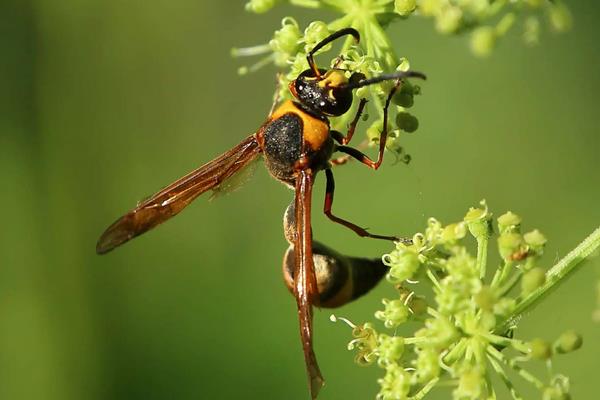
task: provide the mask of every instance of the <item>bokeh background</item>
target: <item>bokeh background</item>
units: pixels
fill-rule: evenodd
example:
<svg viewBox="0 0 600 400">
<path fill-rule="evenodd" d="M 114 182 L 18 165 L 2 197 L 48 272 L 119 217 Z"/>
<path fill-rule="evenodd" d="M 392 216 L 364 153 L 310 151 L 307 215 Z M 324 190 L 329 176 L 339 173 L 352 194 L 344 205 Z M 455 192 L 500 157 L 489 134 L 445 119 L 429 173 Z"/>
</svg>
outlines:
<svg viewBox="0 0 600 400">
<path fill-rule="evenodd" d="M 230 47 L 266 43 L 284 15 L 295 15 L 302 23 L 330 16 L 283 7 L 263 16 L 245 14 L 242 1 L 3 0 L 0 4 L 0 236 L 0 399 L 307 399 L 307 385 L 298 335 L 295 303 L 282 284 L 280 261 L 286 245 L 281 233 L 281 216 L 293 193 L 269 177 L 262 166 L 246 187 L 217 201 L 198 200 L 178 218 L 104 257 L 94 255 L 95 240 L 106 226 L 142 198 L 237 143 L 261 124 L 270 106 L 275 70 L 270 66 L 247 78 L 235 75 L 241 61 L 229 58 Z M 468 207 L 485 197 L 496 216 L 509 209 L 523 216 L 525 229 L 540 228 L 550 240 L 544 264 L 549 266 L 600 224 L 599 154 L 600 6 L 594 2 L 570 1 L 575 20 L 573 31 L 563 35 L 544 34 L 540 47 L 526 48 L 514 32 L 486 61 L 470 55 L 465 38 L 446 38 L 435 33 L 431 22 L 416 18 L 393 26 L 390 31 L 399 53 L 430 76 L 414 109 L 422 126 L 404 142 L 414 161 L 408 166 L 387 161 L 377 174 L 355 163 L 337 170 L 336 212 L 380 233 L 410 234 L 422 230 L 429 215 L 447 222 L 461 219 Z M 579 352 L 558 358 L 555 368 L 571 376 L 575 399 L 595 398 L 600 355 L 600 325 L 591 321 L 600 261 L 592 260 L 521 323 L 519 335 L 552 339 L 570 327 L 584 334 L 585 344 Z M 348 326 L 330 323 L 328 309 L 315 313 L 315 348 L 327 382 L 321 399 L 374 399 L 379 369 L 358 367 L 345 347 L 351 336 Z M 375 257 L 390 250 L 389 244 L 360 238 L 314 213 L 315 236 L 343 253 Z M 335 312 L 356 322 L 372 319 L 382 297 L 394 295 L 390 285 L 383 285 L 362 300 Z M 315 204 L 321 204 L 324 180 L 317 181 Z M 438 391 L 432 398 L 448 398 L 448 392 Z"/>
</svg>

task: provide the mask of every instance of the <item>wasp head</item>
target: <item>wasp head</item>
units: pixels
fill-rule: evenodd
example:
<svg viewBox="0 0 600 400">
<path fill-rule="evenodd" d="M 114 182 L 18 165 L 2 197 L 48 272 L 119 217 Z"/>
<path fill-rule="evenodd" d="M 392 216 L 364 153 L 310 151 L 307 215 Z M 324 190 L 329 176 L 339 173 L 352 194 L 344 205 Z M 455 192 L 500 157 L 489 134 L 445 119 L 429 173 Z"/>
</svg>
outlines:
<svg viewBox="0 0 600 400">
<path fill-rule="evenodd" d="M 347 112 L 351 107 L 353 98 L 352 89 L 348 85 L 364 79 L 366 77 L 361 73 L 353 73 L 348 80 L 343 70 L 335 69 L 328 70 L 320 69 L 318 77 L 311 69 L 307 69 L 298 76 L 295 80 L 290 83 L 290 91 L 299 102 L 315 113 L 330 116 L 339 116 Z"/>
</svg>

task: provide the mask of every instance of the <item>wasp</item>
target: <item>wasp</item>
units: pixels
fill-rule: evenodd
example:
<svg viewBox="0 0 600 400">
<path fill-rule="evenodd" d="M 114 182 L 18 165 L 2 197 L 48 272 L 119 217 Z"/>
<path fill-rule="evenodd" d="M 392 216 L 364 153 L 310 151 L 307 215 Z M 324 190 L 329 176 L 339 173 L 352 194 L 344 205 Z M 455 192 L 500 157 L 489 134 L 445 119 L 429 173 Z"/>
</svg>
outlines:
<svg viewBox="0 0 600 400">
<path fill-rule="evenodd" d="M 319 243 L 312 240 L 311 217 L 311 194 L 317 172 L 325 171 L 326 189 L 324 212 L 329 219 L 356 232 L 359 236 L 398 241 L 397 237 L 372 234 L 365 229 L 332 213 L 335 184 L 331 168 L 333 153 L 339 152 L 376 170 L 382 163 L 387 135 L 388 109 L 392 97 L 404 79 L 412 77 L 426 79 L 424 74 L 414 71 L 399 71 L 370 78 L 359 72 L 352 72 L 348 78 L 345 70 L 334 68 L 327 70 L 316 67 L 314 56 L 317 51 L 338 38 L 350 35 L 358 42 L 360 38 L 358 31 L 352 28 L 344 28 L 320 41 L 307 55 L 309 68 L 288 85 L 294 100 L 287 100 L 277 107 L 258 130 L 233 148 L 174 182 L 142 202 L 108 227 L 98 240 L 96 250 L 98 254 L 104 254 L 175 216 L 200 195 L 210 190 L 215 191 L 223 187 L 226 182 L 261 155 L 269 172 L 273 177 L 294 190 L 295 196 L 284 216 L 284 234 L 290 245 L 284 257 L 283 270 L 286 284 L 296 298 L 301 337 L 311 396 L 313 400 L 324 383 L 312 346 L 312 307 L 335 307 L 355 299 L 377 284 L 386 271 L 380 261 L 346 257 Z M 329 118 L 343 115 L 350 110 L 353 100 L 353 90 L 384 81 L 396 81 L 384 104 L 383 126 L 379 141 L 378 158 L 374 160 L 349 145 L 367 101 L 362 98 L 345 135 L 331 128 Z"/>
</svg>

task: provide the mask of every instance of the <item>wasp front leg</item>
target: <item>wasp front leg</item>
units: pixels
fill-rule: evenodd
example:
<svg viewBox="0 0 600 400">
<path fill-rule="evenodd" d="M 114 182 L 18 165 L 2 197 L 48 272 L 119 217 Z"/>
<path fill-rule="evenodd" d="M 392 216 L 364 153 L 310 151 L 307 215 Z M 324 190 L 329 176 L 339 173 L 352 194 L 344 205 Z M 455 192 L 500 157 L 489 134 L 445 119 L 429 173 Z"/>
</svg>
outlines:
<svg viewBox="0 0 600 400">
<path fill-rule="evenodd" d="M 334 130 L 330 131 L 332 136 L 339 144 L 344 145 L 348 144 L 351 140 L 354 134 L 357 125 L 363 112 L 365 107 L 368 100 L 364 99 L 361 99 L 356 113 L 354 118 L 350 124 L 348 128 L 348 132 L 345 136 L 340 132 Z"/>
<path fill-rule="evenodd" d="M 357 125 L 364 110 L 364 108 L 368 100 L 364 99 L 361 99 L 357 111 L 354 118 L 348 128 L 348 133 L 344 136 L 341 132 L 333 130 L 330 133 L 336 142 L 342 145 L 345 145 L 349 143 L 353 136 Z M 347 163 L 352 157 L 347 154 L 346 155 L 338 157 L 329 161 L 333 166 L 342 165 Z"/>
</svg>

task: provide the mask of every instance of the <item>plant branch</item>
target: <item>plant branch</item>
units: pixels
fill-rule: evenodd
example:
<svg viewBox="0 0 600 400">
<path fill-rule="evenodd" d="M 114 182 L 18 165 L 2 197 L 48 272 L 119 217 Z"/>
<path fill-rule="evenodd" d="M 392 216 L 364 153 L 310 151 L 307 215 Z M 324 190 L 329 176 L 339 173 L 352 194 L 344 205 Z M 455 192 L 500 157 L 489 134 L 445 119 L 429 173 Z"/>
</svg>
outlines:
<svg viewBox="0 0 600 400">
<path fill-rule="evenodd" d="M 582 265 L 582 262 L 600 247 L 600 226 L 574 249 L 570 252 L 547 272 L 546 277 L 546 282 L 536 290 L 529 294 L 518 303 L 514 311 L 506 318 L 497 325 L 495 332 L 501 334 L 509 330 L 520 317 L 523 314 L 529 311 L 535 306 L 553 290 L 557 288 L 560 283 L 564 282 L 564 279 Z"/>
</svg>

